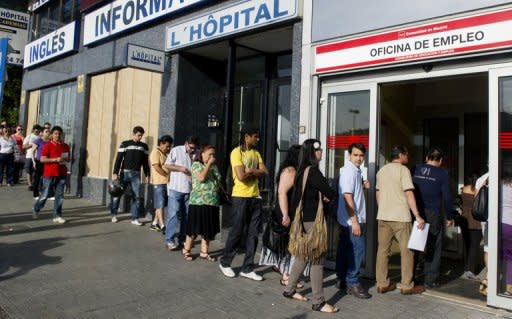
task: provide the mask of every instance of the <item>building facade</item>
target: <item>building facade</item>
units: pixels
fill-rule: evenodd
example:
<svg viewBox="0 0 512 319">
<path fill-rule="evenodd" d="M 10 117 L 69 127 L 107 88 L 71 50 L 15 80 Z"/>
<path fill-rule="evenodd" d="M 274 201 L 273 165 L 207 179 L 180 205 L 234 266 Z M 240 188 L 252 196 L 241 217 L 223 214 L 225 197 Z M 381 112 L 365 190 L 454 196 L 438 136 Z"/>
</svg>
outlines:
<svg viewBox="0 0 512 319">
<path fill-rule="evenodd" d="M 375 185 L 376 172 L 389 160 L 389 151 L 394 144 L 405 144 L 409 150 L 409 165 L 423 162 L 429 147 L 438 146 L 447 154 L 443 166 L 449 171 L 454 199 L 464 184 L 464 178 L 476 171 L 480 175 L 489 172 L 489 260 L 488 271 L 489 287 L 487 304 L 511 309 L 512 302 L 509 298 L 512 278 L 508 278 L 507 239 L 508 215 L 512 213 L 507 198 L 511 183 L 512 149 L 510 141 L 512 116 L 510 85 L 512 70 L 511 40 L 508 29 L 512 21 L 511 1 L 447 1 L 433 5 L 427 1 L 415 1 L 413 5 L 407 1 L 336 2 L 325 0 L 304 2 L 304 12 L 313 12 L 304 16 L 302 79 L 300 119 L 301 140 L 309 136 L 318 136 L 327 147 L 322 165 L 328 177 L 335 177 L 347 159 L 346 147 L 353 142 L 361 142 L 368 147 L 363 172 L 373 185 L 368 194 L 367 203 L 368 233 L 365 275 L 373 277 L 377 243 Z M 462 240 L 459 227 L 449 227 L 445 232 L 443 253 L 446 257 L 462 258 Z M 331 242 L 336 243 L 336 228 L 333 226 Z"/>
<path fill-rule="evenodd" d="M 212 1 L 197 0 L 179 1 L 137 1 L 129 0 L 107 1 L 48 0 L 29 3 L 32 14 L 32 37 L 25 56 L 21 117 L 29 125 L 46 122 L 63 126 L 67 141 L 72 146 L 71 179 L 71 193 L 107 203 L 106 186 L 112 172 L 114 158 L 120 141 L 131 138 L 131 129 L 138 124 L 146 129 L 145 140 L 151 148 L 155 147 L 159 135 L 172 134 L 177 146 L 189 135 L 198 135 L 201 142 L 216 145 L 222 171 L 226 169 L 230 150 L 237 144 L 240 127 L 245 124 L 257 125 L 262 132 L 260 149 L 272 173 L 291 142 L 298 141 L 297 131 L 300 83 L 300 67 L 302 26 L 301 0 Z M 269 203 L 273 190 L 273 177 L 262 182 Z"/>
</svg>

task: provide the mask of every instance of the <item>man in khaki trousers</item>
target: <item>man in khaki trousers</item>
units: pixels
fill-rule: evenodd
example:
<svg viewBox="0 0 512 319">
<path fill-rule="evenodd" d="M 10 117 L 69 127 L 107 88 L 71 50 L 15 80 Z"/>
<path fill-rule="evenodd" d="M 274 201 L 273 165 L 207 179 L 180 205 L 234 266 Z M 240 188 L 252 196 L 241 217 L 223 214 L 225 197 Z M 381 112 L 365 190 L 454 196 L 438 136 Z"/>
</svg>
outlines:
<svg viewBox="0 0 512 319">
<path fill-rule="evenodd" d="M 414 285 L 413 278 L 414 253 L 407 247 L 412 227 L 410 210 L 412 210 L 419 228 L 422 229 L 426 222 L 421 218 L 417 207 L 413 191 L 414 187 L 409 169 L 404 165 L 408 163 L 408 151 L 404 145 L 395 145 L 391 151 L 391 162 L 382 167 L 377 174 L 376 191 L 376 197 L 378 205 L 378 247 L 376 267 L 377 291 L 383 293 L 396 289 L 396 285 L 389 280 L 388 273 L 389 255 L 393 238 L 396 238 L 399 244 L 401 257 L 401 293 L 405 295 L 421 293 L 425 290 L 423 286 Z"/>
</svg>

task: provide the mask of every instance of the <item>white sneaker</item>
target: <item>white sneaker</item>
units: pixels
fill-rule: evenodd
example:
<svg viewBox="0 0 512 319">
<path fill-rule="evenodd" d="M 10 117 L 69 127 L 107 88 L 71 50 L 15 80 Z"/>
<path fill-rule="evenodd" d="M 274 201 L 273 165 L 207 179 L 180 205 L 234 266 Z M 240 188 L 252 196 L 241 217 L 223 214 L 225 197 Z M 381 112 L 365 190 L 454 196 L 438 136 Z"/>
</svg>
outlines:
<svg viewBox="0 0 512 319">
<path fill-rule="evenodd" d="M 39 196 L 35 197 L 33 197 L 34 200 L 38 200 L 39 198 Z"/>
<path fill-rule="evenodd" d="M 235 277 L 235 274 L 231 267 L 224 267 L 220 264 L 219 263 L 219 267 L 223 274 L 227 277 L 231 278 Z"/>
<path fill-rule="evenodd" d="M 47 200 L 52 201 L 56 200 L 55 199 L 55 197 L 50 197 L 48 198 L 47 199 Z"/>
<path fill-rule="evenodd" d="M 56 217 L 58 218 L 53 218 L 53 222 L 55 223 L 62 224 L 66 222 L 66 220 L 61 217 Z"/>
<path fill-rule="evenodd" d="M 137 219 L 133 220 L 132 219 L 131 224 L 138 226 L 142 226 L 143 224 Z"/>
<path fill-rule="evenodd" d="M 113 223 L 117 223 L 118 221 L 117 217 L 115 216 L 114 215 L 111 219 L 112 224 Z"/>
<path fill-rule="evenodd" d="M 243 277 L 257 281 L 262 281 L 263 279 L 263 277 L 257 274 L 253 271 L 248 273 L 242 272 L 240 272 L 240 276 Z"/>
</svg>

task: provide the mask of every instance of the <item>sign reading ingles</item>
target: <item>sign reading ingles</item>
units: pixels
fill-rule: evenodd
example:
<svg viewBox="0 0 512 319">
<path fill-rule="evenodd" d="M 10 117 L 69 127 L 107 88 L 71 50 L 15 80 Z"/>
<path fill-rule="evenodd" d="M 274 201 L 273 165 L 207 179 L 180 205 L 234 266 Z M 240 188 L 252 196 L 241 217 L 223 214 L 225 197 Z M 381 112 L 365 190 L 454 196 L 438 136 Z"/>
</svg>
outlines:
<svg viewBox="0 0 512 319">
<path fill-rule="evenodd" d="M 365 37 L 330 43 L 316 47 L 315 54 L 315 73 L 321 73 L 377 66 L 410 61 L 424 60 L 477 52 L 487 51 L 510 47 L 512 46 L 512 10 L 509 9 L 431 24 L 373 35 Z"/>
<path fill-rule="evenodd" d="M 205 2 L 207 0 L 117 0 L 96 10 L 85 16 L 84 27 L 84 46 L 113 35 L 132 28 L 136 26 L 168 14 L 176 12 L 182 9 L 201 2 Z"/>
<path fill-rule="evenodd" d="M 139 46 L 132 44 L 127 44 L 127 59 L 126 64 L 135 67 L 164 73 L 165 52 Z"/>
<path fill-rule="evenodd" d="M 41 38 L 26 45 L 24 55 L 24 68 L 27 68 L 69 52 L 76 50 L 77 42 L 75 38 L 76 22 L 72 22 Z"/>
<path fill-rule="evenodd" d="M 230 6 L 225 7 L 198 18 L 193 19 L 177 25 L 167 27 L 165 49 L 169 51 L 217 38 L 231 34 L 244 31 L 296 17 L 298 14 L 298 7 L 297 0 L 246 0 Z"/>
</svg>

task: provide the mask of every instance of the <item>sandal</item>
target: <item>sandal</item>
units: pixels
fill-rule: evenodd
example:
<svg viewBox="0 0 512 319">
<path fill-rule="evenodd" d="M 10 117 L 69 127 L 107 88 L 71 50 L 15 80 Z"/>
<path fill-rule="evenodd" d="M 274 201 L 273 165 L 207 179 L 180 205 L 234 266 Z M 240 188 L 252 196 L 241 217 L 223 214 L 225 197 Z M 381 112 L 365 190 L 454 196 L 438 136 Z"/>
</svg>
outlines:
<svg viewBox="0 0 512 319">
<path fill-rule="evenodd" d="M 206 252 L 200 252 L 199 258 L 200 256 L 200 258 L 205 260 L 209 262 L 215 262 L 216 260 L 216 258 L 211 256 Z"/>
<path fill-rule="evenodd" d="M 304 301 L 304 302 L 308 301 L 308 298 L 299 293 L 297 293 L 294 289 L 292 292 L 288 292 L 284 291 L 283 294 L 283 296 L 289 299 L 292 299 L 300 301 Z"/>
<path fill-rule="evenodd" d="M 188 250 L 184 248 L 182 250 L 182 255 L 186 261 L 191 261 L 193 260 L 190 250 Z"/>
<path fill-rule="evenodd" d="M 487 279 L 483 279 L 480 283 L 479 292 L 481 295 L 486 296 L 487 296 L 487 286 L 488 282 Z"/>
<path fill-rule="evenodd" d="M 289 285 L 288 284 L 288 279 L 285 280 L 281 278 L 280 281 L 280 285 L 285 286 Z M 296 288 L 300 289 L 305 287 L 304 286 L 302 283 L 298 282 L 296 285 Z"/>
<path fill-rule="evenodd" d="M 328 305 L 325 301 L 319 304 L 313 304 L 312 306 L 312 310 L 321 312 L 326 313 L 335 313 L 339 311 L 339 309 L 329 304 Z"/>
</svg>

